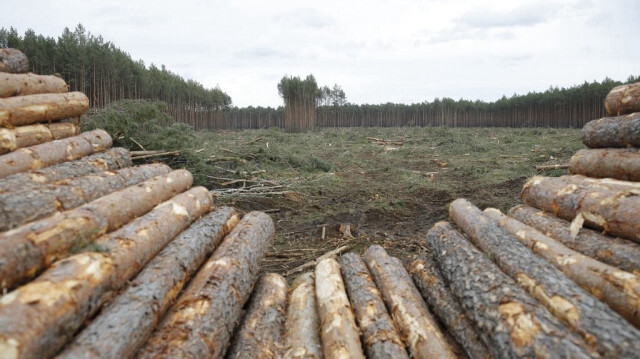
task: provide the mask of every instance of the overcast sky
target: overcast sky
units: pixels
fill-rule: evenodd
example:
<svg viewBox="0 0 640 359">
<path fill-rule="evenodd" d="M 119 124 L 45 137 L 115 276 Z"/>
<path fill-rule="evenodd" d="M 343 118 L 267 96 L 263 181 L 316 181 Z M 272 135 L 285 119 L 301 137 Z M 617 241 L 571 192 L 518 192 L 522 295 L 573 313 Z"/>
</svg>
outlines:
<svg viewBox="0 0 640 359">
<path fill-rule="evenodd" d="M 607 77 L 622 81 L 630 75 L 640 75 L 640 0 L 537 0 L 533 1 L 461 0 L 445 0 L 293 1 L 192 0 L 166 1 L 111 0 L 107 1 L 79 0 L 34 1 L 20 0 L 5 5 L 0 13 L 0 27 L 15 27 L 22 35 L 29 27 L 39 34 L 58 38 L 65 26 L 73 30 L 79 22 L 92 34 L 98 34 L 130 54 L 134 60 L 142 59 L 147 64 L 165 65 L 171 71 L 209 87 L 219 86 L 230 95 L 235 106 L 279 106 L 282 102 L 277 93 L 277 84 L 284 75 L 305 76 L 312 73 L 320 85 L 341 85 L 351 103 L 415 103 L 446 97 L 493 101 L 503 96 L 545 90 L 552 85 L 566 87 Z"/>
</svg>

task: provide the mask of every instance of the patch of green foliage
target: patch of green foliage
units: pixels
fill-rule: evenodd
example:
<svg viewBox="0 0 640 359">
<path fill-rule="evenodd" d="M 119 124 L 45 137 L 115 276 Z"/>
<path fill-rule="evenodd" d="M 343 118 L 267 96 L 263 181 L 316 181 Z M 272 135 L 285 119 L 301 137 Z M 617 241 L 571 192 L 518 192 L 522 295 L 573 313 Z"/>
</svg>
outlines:
<svg viewBox="0 0 640 359">
<path fill-rule="evenodd" d="M 131 150 L 149 150 L 180 151 L 179 155 L 175 156 L 155 157 L 136 161 L 136 164 L 158 161 L 166 163 L 175 169 L 184 168 L 190 171 L 194 178 L 194 185 L 206 185 L 206 175 L 212 171 L 212 164 L 208 163 L 206 157 L 194 152 L 204 147 L 203 139 L 197 136 L 193 128 L 185 124 L 176 122 L 166 112 L 167 106 L 164 102 L 141 100 L 123 100 L 111 104 L 103 109 L 88 115 L 82 120 L 82 130 L 86 131 L 98 128 L 104 129 L 113 137 L 113 147 L 124 147 Z"/>
</svg>

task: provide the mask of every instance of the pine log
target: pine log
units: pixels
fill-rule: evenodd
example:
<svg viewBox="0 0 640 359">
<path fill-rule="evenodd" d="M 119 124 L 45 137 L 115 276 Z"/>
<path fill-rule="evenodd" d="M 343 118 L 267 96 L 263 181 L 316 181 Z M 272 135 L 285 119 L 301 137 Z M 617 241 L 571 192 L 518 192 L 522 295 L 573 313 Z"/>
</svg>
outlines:
<svg viewBox="0 0 640 359">
<path fill-rule="evenodd" d="M 0 127 L 5 127 L 9 128 L 37 123 L 43 123 L 52 122 L 65 119 L 79 117 L 85 113 L 89 108 L 89 99 L 81 92 L 71 92 L 67 93 L 47 94 L 40 94 L 21 96 L 6 98 L 0 98 Z"/>
<path fill-rule="evenodd" d="M 94 173 L 105 171 L 111 171 L 131 166 L 132 164 L 129 150 L 119 147 L 109 149 L 74 161 L 66 162 L 26 173 L 22 173 L 16 174 L 0 179 L 0 193 L 30 188 L 34 190 L 41 185 L 69 178 L 88 175 Z"/>
<path fill-rule="evenodd" d="M 617 191 L 589 188 L 589 185 L 578 185 L 561 178 L 554 178 L 534 176 L 524 185 L 521 196 L 526 203 L 532 206 L 546 211 L 566 220 L 572 221 L 579 215 L 584 219 L 584 223 L 592 228 L 601 229 L 613 235 L 640 242 L 640 197 L 637 190 L 627 191 Z"/>
<path fill-rule="evenodd" d="M 375 245 L 368 248 L 364 254 L 364 259 L 383 297 L 385 303 L 412 357 L 417 358 L 455 358 L 453 351 L 447 343 L 443 334 L 440 330 L 437 323 L 430 313 L 420 294 L 413 284 L 408 274 L 401 264 L 394 261 L 381 246 Z"/>
<path fill-rule="evenodd" d="M 582 129 L 582 140 L 585 145 L 591 148 L 605 148 L 612 147 L 616 148 L 631 147 L 640 147 L 640 112 L 614 117 L 606 117 L 588 122 Z"/>
<path fill-rule="evenodd" d="M 584 186 L 591 188 L 615 191 L 640 191 L 640 183 L 610 178 L 594 178 L 581 175 L 569 175 L 565 176 L 561 176 L 562 179 L 574 184 Z"/>
<path fill-rule="evenodd" d="M 37 94 L 52 93 L 64 93 L 68 91 L 68 87 L 65 81 L 59 77 L 51 75 L 37 75 L 32 73 L 20 74 L 0 73 L 0 98 Z"/>
<path fill-rule="evenodd" d="M 603 235 L 593 230 L 585 228 L 579 230 L 575 238 L 571 234 L 571 223 L 567 221 L 560 219 L 548 213 L 526 205 L 520 205 L 511 209 L 508 214 L 518 220 L 540 231 L 546 235 L 561 242 L 569 248 L 621 269 L 635 274 L 640 276 L 640 244 L 635 243 L 624 239 L 613 237 Z"/>
<path fill-rule="evenodd" d="M 170 310 L 154 333 L 138 352 L 137 358 L 222 358 L 228 346 L 235 325 L 258 277 L 260 264 L 274 235 L 274 224 L 269 216 L 260 212 L 250 212 L 240 221 L 236 227 L 223 241 Z"/>
<path fill-rule="evenodd" d="M 539 256 L 548 261 L 579 285 L 637 327 L 640 325 L 640 279 L 634 275 L 576 252 L 533 228 L 513 218 L 506 216 L 498 210 L 493 208 L 488 208 L 483 212 L 494 220 L 522 243 Z M 636 350 L 640 350 L 640 331 L 635 330 L 638 343 Z"/>
<path fill-rule="evenodd" d="M 16 127 L 12 129 L 0 128 L 0 154 L 4 154 L 13 151 L 17 149 L 36 145 L 51 141 L 78 135 L 78 127 L 75 123 L 67 122 L 59 122 L 44 125 L 40 124 Z"/>
<path fill-rule="evenodd" d="M 627 84 L 614 87 L 608 94 L 605 99 L 605 109 L 609 115 L 618 115 L 640 111 L 640 83 L 634 83 L 630 84 Z"/>
<path fill-rule="evenodd" d="M 358 325 L 362 332 L 362 342 L 365 347 L 367 358 L 408 358 L 404 345 L 386 308 L 381 296 L 366 265 L 359 255 L 352 253 L 347 253 L 340 258 L 341 270 L 348 296 L 355 313 Z"/>
<path fill-rule="evenodd" d="M 462 307 L 477 326 L 479 335 L 494 358 L 591 358 L 588 348 L 581 339 L 564 328 L 561 323 L 538 302 L 517 285 L 514 280 L 504 273 L 483 253 L 475 247 L 447 222 L 438 222 L 428 231 L 427 240 L 444 279 L 450 284 L 451 291 L 460 301 Z"/>
<path fill-rule="evenodd" d="M 196 187 L 165 202 L 146 215 L 138 218 L 119 230 L 101 238 L 98 242 L 103 251 L 81 253 L 57 262 L 38 278 L 8 294 L 0 299 L 0 353 L 9 353 L 8 358 L 43 358 L 52 356 L 64 346 L 88 318 L 92 316 L 113 293 L 123 286 L 163 248 L 173 238 L 210 207 L 213 199 L 204 187 Z"/>
<path fill-rule="evenodd" d="M 13 73 L 26 73 L 29 69 L 29 64 L 27 56 L 19 50 L 11 48 L 0 48 L 0 72 Z"/>
<path fill-rule="evenodd" d="M 294 281 L 290 290 L 286 322 L 285 323 L 285 352 L 283 357 L 286 359 L 319 359 L 323 358 L 320 337 L 320 329 L 319 318 L 317 310 L 317 302 L 315 294 L 315 281 L 313 272 L 308 272 L 297 277 Z"/>
<path fill-rule="evenodd" d="M 85 156 L 102 151 L 112 146 L 112 140 L 108 133 L 103 130 L 99 129 L 75 136 L 20 149 L 0 156 L 0 178 L 6 177 L 14 174 L 38 169 L 68 161 L 76 160 Z"/>
<path fill-rule="evenodd" d="M 446 327 L 456 340 L 463 348 L 465 352 L 470 359 L 486 359 L 491 358 L 489 351 L 478 335 L 477 331 L 474 324 L 467 316 L 460 305 L 458 300 L 452 294 L 432 259 L 431 256 L 426 256 L 422 259 L 417 259 L 411 264 L 410 273 L 415 284 L 431 310 Z"/>
<path fill-rule="evenodd" d="M 570 174 L 575 174 L 598 178 L 611 178 L 628 181 L 640 181 L 640 151 L 636 148 L 620 149 L 622 148 L 606 148 L 602 149 L 582 149 L 570 158 L 569 169 Z"/>
<path fill-rule="evenodd" d="M 5 231 L 26 223 L 46 217 L 58 212 L 72 209 L 103 196 L 161 175 L 165 175 L 170 172 L 171 168 L 164 164 L 158 163 L 120 169 L 116 171 L 108 171 L 81 177 L 64 180 L 42 186 L 36 191 L 28 189 L 0 194 L 0 231 Z"/>
<path fill-rule="evenodd" d="M 192 175 L 187 170 L 176 170 L 164 176 L 155 178 L 99 198 L 73 210 L 57 213 L 50 217 L 39 220 L 0 234 L 0 288 L 11 288 L 31 278 L 57 260 L 66 257 L 70 250 L 77 250 L 92 244 L 94 238 L 114 230 L 152 209 L 155 205 L 189 188 L 192 182 Z"/>
<path fill-rule="evenodd" d="M 285 310 L 287 295 L 287 282 L 281 275 L 273 273 L 264 273 L 258 281 L 249 301 L 245 316 L 241 326 L 237 333 L 226 357 L 235 359 L 280 358 L 281 338 L 285 317 Z"/>
<path fill-rule="evenodd" d="M 545 260 L 535 255 L 521 243 L 467 200 L 457 199 L 450 205 L 450 216 L 476 246 L 488 255 L 500 268 L 546 307 L 572 330 L 582 337 L 588 345 L 606 357 L 625 357 L 639 352 L 640 338 L 629 323 L 603 303 L 599 301 L 576 284 Z"/>
<path fill-rule="evenodd" d="M 197 221 L 166 246 L 144 269 L 134 280 L 124 292 L 109 302 L 108 306 L 81 332 L 58 358 L 131 358 L 149 336 L 169 307 L 175 300 L 187 281 L 193 276 L 213 250 L 235 226 L 239 220 L 236 211 L 229 207 L 222 207 Z M 145 309 L 155 308 L 151 311 Z"/>
<path fill-rule="evenodd" d="M 322 345 L 324 357 L 328 359 L 347 358 L 365 358 L 360 341 L 358 329 L 352 309 L 348 299 L 340 272 L 340 266 L 334 258 L 327 258 L 318 262 L 315 269 L 315 283 L 318 312 L 320 319 Z"/>
</svg>

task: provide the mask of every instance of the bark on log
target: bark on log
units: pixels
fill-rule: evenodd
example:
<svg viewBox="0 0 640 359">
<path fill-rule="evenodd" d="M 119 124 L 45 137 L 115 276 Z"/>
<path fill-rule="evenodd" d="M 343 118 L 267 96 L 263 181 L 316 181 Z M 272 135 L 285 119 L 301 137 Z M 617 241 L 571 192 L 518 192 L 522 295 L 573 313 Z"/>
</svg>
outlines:
<svg viewBox="0 0 640 359">
<path fill-rule="evenodd" d="M 260 212 L 250 212 L 240 221 L 236 227 L 223 241 L 165 317 L 160 325 L 136 355 L 141 358 L 222 358 L 227 348 L 235 325 L 258 277 L 260 264 L 274 235 L 274 224 L 269 216 Z"/>
<path fill-rule="evenodd" d="M 640 181 L 640 151 L 636 148 L 623 149 L 613 148 L 607 148 L 603 149 L 582 149 L 570 158 L 569 169 L 570 174 L 575 174 L 598 178 L 612 178 L 627 181 Z"/>
<path fill-rule="evenodd" d="M 285 318 L 285 310 L 287 295 L 287 282 L 281 275 L 273 273 L 265 273 L 260 278 L 250 298 L 245 317 L 240 328 L 237 333 L 226 357 L 235 359 L 280 358 L 281 342 L 281 335 Z"/>
<path fill-rule="evenodd" d="M 17 127 L 13 129 L 0 128 L 0 154 L 4 154 L 18 149 L 36 145 L 51 141 L 78 135 L 79 132 L 78 127 L 75 123 L 67 122 L 58 122 L 44 125 L 40 124 Z"/>
<path fill-rule="evenodd" d="M 607 233 L 640 242 L 640 197 L 637 190 L 625 191 L 614 191 L 590 188 L 586 185 L 578 185 L 561 178 L 553 178 L 534 176 L 524 185 L 521 196 L 526 203 L 534 207 L 544 210 L 564 219 L 573 221 L 579 214 L 589 227 L 603 230 Z"/>
<path fill-rule="evenodd" d="M 579 230 L 578 234 L 574 238 L 571 234 L 571 223 L 540 210 L 526 205 L 520 205 L 511 209 L 508 214 L 518 220 L 526 224 L 535 228 L 548 236 L 561 242 L 568 247 L 574 250 L 626 271 L 640 275 L 640 244 L 635 243 L 624 239 L 613 237 L 603 235 L 593 230 L 585 228 Z"/>
<path fill-rule="evenodd" d="M 44 184 L 58 181 L 69 178 L 88 175 L 94 173 L 105 171 L 111 171 L 131 166 L 132 163 L 129 151 L 120 147 L 106 150 L 74 161 L 66 162 L 26 173 L 22 173 L 16 174 L 0 179 L 0 193 L 2 193 L 29 188 L 34 190 L 38 187 Z"/>
<path fill-rule="evenodd" d="M 517 220 L 505 215 L 495 208 L 488 208 L 483 212 L 535 253 L 551 263 L 571 279 L 594 296 L 604 302 L 611 308 L 638 328 L 640 325 L 640 279 L 634 275 L 571 250 L 559 242 L 550 238 L 533 228 Z M 640 350 L 640 331 L 634 330 L 638 345 L 634 350 Z"/>
<path fill-rule="evenodd" d="M 0 73 L 0 98 L 37 94 L 52 93 L 64 93 L 68 91 L 68 87 L 65 81 L 59 77 L 51 75 L 37 75 L 32 73 L 20 74 Z"/>
<path fill-rule="evenodd" d="M 145 216 L 140 217 L 121 229 L 100 239 L 99 244 L 107 251 L 81 253 L 56 263 L 40 277 L 8 294 L 0 299 L 0 353 L 8 353 L 8 358 L 31 358 L 50 357 L 59 351 L 88 318 L 95 313 L 112 293 L 123 286 L 164 246 L 195 219 L 209 208 L 213 199 L 205 188 L 198 187 L 179 195 L 157 207 Z"/>
<path fill-rule="evenodd" d="M 315 281 L 312 271 L 301 275 L 295 279 L 290 290 L 289 301 L 285 326 L 285 352 L 283 357 L 286 359 L 319 359 L 323 358 L 320 337 L 320 329 L 319 318 L 317 310 L 317 302 L 315 294 Z"/>
<path fill-rule="evenodd" d="M 109 171 L 60 181 L 42 186 L 36 191 L 29 189 L 0 194 L 0 231 L 5 231 L 26 223 L 46 217 L 58 212 L 72 209 L 103 196 L 161 175 L 165 175 L 170 172 L 171 168 L 164 164 L 157 163 L 121 169 L 116 171 Z"/>
<path fill-rule="evenodd" d="M 340 272 L 340 266 L 334 258 L 327 258 L 318 262 L 315 269 L 315 283 L 318 312 L 320 319 L 322 345 L 324 357 L 328 359 L 347 358 L 365 358 L 360 341 L 358 328 L 355 322 L 355 318 L 345 290 L 344 284 Z"/>
<path fill-rule="evenodd" d="M 427 241 L 444 278 L 449 282 L 453 294 L 458 298 L 464 310 L 477 325 L 479 334 L 494 358 L 592 358 L 586 346 L 579 337 L 567 331 L 554 316 L 516 284 L 514 280 L 505 274 L 459 232 L 446 222 L 438 222 L 428 232 Z"/>
<path fill-rule="evenodd" d="M 84 114 L 89 108 L 89 101 L 86 95 L 81 92 L 68 92 L 70 93 L 47 94 L 41 94 L 4 98 L 0 98 L 0 127 L 5 127 L 9 128 L 37 123 L 43 123 L 78 117 Z"/>
<path fill-rule="evenodd" d="M 167 245 L 145 268 L 134 280 L 123 293 L 113 299 L 105 309 L 79 334 L 75 337 L 73 343 L 61 354 L 56 358 L 131 358 L 149 336 L 169 307 L 173 303 L 185 284 L 196 272 L 214 249 L 235 226 L 239 220 L 236 211 L 229 207 L 222 207 L 200 219 Z M 148 308 L 155 308 L 150 312 Z"/>
<path fill-rule="evenodd" d="M 457 299 L 452 294 L 432 259 L 431 256 L 427 256 L 422 259 L 418 259 L 413 262 L 410 268 L 410 273 L 415 284 L 425 300 L 429 307 L 441 322 L 445 324 L 449 332 L 463 348 L 469 358 L 474 359 L 489 359 L 491 356 L 487 348 L 478 335 L 474 325 L 464 312 Z"/>
<path fill-rule="evenodd" d="M 581 175 L 569 175 L 565 176 L 561 176 L 560 178 L 574 184 L 592 188 L 597 189 L 609 190 L 614 191 L 640 191 L 640 182 L 635 182 L 627 181 L 610 178 L 594 178 L 588 177 Z"/>
<path fill-rule="evenodd" d="M 340 263 L 342 274 L 349 299 L 354 310 L 359 327 L 362 332 L 362 342 L 368 358 L 372 359 L 379 358 L 408 358 L 404 345 L 386 308 L 381 295 L 374 282 L 372 277 L 363 260 L 356 253 L 348 253 L 340 258 Z"/>
<path fill-rule="evenodd" d="M 68 161 L 76 160 L 85 156 L 102 151 L 112 146 L 112 140 L 108 133 L 103 130 L 99 129 L 75 136 L 20 149 L 0 156 L 0 178 L 6 177 L 14 174 L 42 168 Z"/>
<path fill-rule="evenodd" d="M 613 117 L 606 117 L 588 122 L 582 129 L 582 141 L 587 147 L 594 148 L 605 148 L 612 147 L 616 148 L 627 147 L 640 147 L 640 112 L 636 112 L 628 115 Z"/>
<path fill-rule="evenodd" d="M 614 87 L 605 98 L 605 109 L 609 115 L 619 115 L 627 113 L 640 111 L 640 83 L 634 83 L 630 84 L 627 84 Z"/>
<path fill-rule="evenodd" d="M 13 73 L 23 73 L 29 71 L 29 64 L 27 56 L 19 50 L 11 48 L 0 48 L 0 72 Z"/>
<path fill-rule="evenodd" d="M 157 204 L 189 188 L 192 183 L 192 175 L 187 170 L 178 170 L 170 173 L 102 197 L 75 209 L 59 213 L 0 234 L 0 288 L 11 288 L 34 276 L 55 261 L 66 256 L 72 248 L 76 250 L 89 245 L 99 236 L 117 229 L 131 220 L 149 211 Z"/>
<path fill-rule="evenodd" d="M 515 238 L 485 215 L 476 207 L 465 199 L 457 199 L 450 205 L 450 216 L 469 237 L 472 242 L 490 257 L 500 268 L 546 307 L 572 330 L 582 337 L 588 345 L 606 357 L 628 357 L 639 353 L 640 338 L 630 324 L 604 304 L 592 296 L 543 259 L 535 255 Z"/>
<path fill-rule="evenodd" d="M 435 320 L 431 315 L 420 294 L 413 284 L 407 272 L 399 263 L 394 261 L 381 246 L 375 245 L 368 248 L 364 254 L 364 259 L 373 276 L 376 284 L 382 294 L 384 301 L 412 357 L 417 358 L 455 358 L 453 351 L 447 343 Z"/>
</svg>

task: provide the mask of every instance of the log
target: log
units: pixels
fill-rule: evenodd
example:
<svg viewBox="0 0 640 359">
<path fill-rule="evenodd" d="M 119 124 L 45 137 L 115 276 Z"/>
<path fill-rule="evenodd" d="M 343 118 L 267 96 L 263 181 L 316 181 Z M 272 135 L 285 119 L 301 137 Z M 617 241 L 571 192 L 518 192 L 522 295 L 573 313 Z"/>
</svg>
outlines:
<svg viewBox="0 0 640 359">
<path fill-rule="evenodd" d="M 430 309 L 439 320 L 443 323 L 454 338 L 462 347 L 467 355 L 471 359 L 486 359 L 491 358 L 489 351 L 478 335 L 475 325 L 467 316 L 461 306 L 457 298 L 453 296 L 441 274 L 430 255 L 412 262 L 410 269 L 410 273 L 413 281 Z"/>
<path fill-rule="evenodd" d="M 35 280 L 2 297 L 0 301 L 0 353 L 11 353 L 6 357 L 17 358 L 31 358 L 50 357 L 59 351 L 73 336 L 86 320 L 92 316 L 112 294 L 126 284 L 161 249 L 174 237 L 211 206 L 212 199 L 205 187 L 197 187 L 165 202 L 146 215 L 138 218 L 119 230 L 101 238 L 98 243 L 104 248 L 102 252 L 92 251 L 78 254 L 58 262 Z"/>
<path fill-rule="evenodd" d="M 360 341 L 358 329 L 352 309 L 348 299 L 340 272 L 340 266 L 334 258 L 327 258 L 318 262 L 315 271 L 315 283 L 318 312 L 320 321 L 322 345 L 324 357 L 328 359 L 347 358 L 365 358 Z"/>
<path fill-rule="evenodd" d="M 0 178 L 6 177 L 14 174 L 38 169 L 68 161 L 76 160 L 85 156 L 102 151 L 112 146 L 112 140 L 108 133 L 103 130 L 99 129 L 75 136 L 20 149 L 0 156 Z"/>
<path fill-rule="evenodd" d="M 285 326 L 285 352 L 283 357 L 286 359 L 322 359 L 322 348 L 320 338 L 320 327 L 317 309 L 317 302 L 315 294 L 315 280 L 312 272 L 308 272 L 297 277 L 294 281 L 290 290 L 289 301 Z"/>
<path fill-rule="evenodd" d="M 450 206 L 450 216 L 478 248 L 484 252 L 506 273 L 558 318 L 569 328 L 583 338 L 585 342 L 602 355 L 608 357 L 626 357 L 635 355 L 639 351 L 640 339 L 629 323 L 611 309 L 588 293 L 550 264 L 533 253 L 494 221 L 486 216 L 476 207 L 465 199 L 456 199 Z"/>
<path fill-rule="evenodd" d="M 526 205 L 520 205 L 511 209 L 508 214 L 518 220 L 540 231 L 546 235 L 561 242 L 569 248 L 608 264 L 640 276 L 640 244 L 635 243 L 624 239 L 606 236 L 587 228 L 580 229 L 575 238 L 571 234 L 571 223 L 556 217 L 548 213 Z"/>
<path fill-rule="evenodd" d="M 598 178 L 612 178 L 627 181 L 640 181 L 640 153 L 638 148 L 621 149 L 617 148 L 606 148 L 602 149 L 583 149 L 578 151 L 575 155 L 571 157 L 569 165 L 569 173 Z"/>
<path fill-rule="evenodd" d="M 392 260 L 381 246 L 375 245 L 368 248 L 364 254 L 364 259 L 373 276 L 376 284 L 382 294 L 384 301 L 412 357 L 417 358 L 455 358 L 453 351 L 447 343 L 435 320 L 430 313 L 420 294 L 413 284 L 408 274 L 401 264 Z"/>
<path fill-rule="evenodd" d="M 236 227 L 223 241 L 170 310 L 154 333 L 138 352 L 137 358 L 222 358 L 227 348 L 235 325 L 258 277 L 260 264 L 274 235 L 274 224 L 269 216 L 260 212 L 250 212 L 240 221 Z"/>
<path fill-rule="evenodd" d="M 640 111 L 640 83 L 633 83 L 631 84 L 627 84 L 614 87 L 608 94 L 605 99 L 605 110 L 610 115 L 618 115 Z"/>
<path fill-rule="evenodd" d="M 15 174 L 2 179 L 0 179 L 0 193 L 30 188 L 34 190 L 41 185 L 69 178 L 88 175 L 94 173 L 105 171 L 111 171 L 131 166 L 132 163 L 128 149 L 120 148 L 112 148 L 74 161 L 66 162 L 26 173 Z"/>
<path fill-rule="evenodd" d="M 409 358 L 402 341 L 382 299 L 381 293 L 377 288 L 370 273 L 361 257 L 354 253 L 347 253 L 340 258 L 340 265 L 347 293 L 355 313 L 358 324 L 362 332 L 361 340 L 366 350 L 367 358 L 373 359 L 380 358 Z"/>
<path fill-rule="evenodd" d="M 72 209 L 103 196 L 161 175 L 165 175 L 172 170 L 166 165 L 160 163 L 126 168 L 115 171 L 108 171 L 60 181 L 42 186 L 36 191 L 28 189 L 0 194 L 0 231 L 5 231 L 26 223 L 46 217 L 58 212 Z"/>
<path fill-rule="evenodd" d="M 631 147 L 640 147 L 640 112 L 614 117 L 606 117 L 588 122 L 582 129 L 582 141 L 587 147 L 594 148 L 605 148 L 612 147 L 616 148 Z"/>
<path fill-rule="evenodd" d="M 65 81 L 59 77 L 51 75 L 37 75 L 32 73 L 18 74 L 4 73 L 0 72 L 0 98 L 37 94 L 52 93 L 64 93 L 68 91 L 68 87 Z"/>
<path fill-rule="evenodd" d="M 72 210 L 58 213 L 50 217 L 39 220 L 0 234 L 0 275 L 2 288 L 11 288 L 31 278 L 54 262 L 68 255 L 71 250 L 76 251 L 92 244 L 94 238 L 114 230 L 152 209 L 155 205 L 189 188 L 192 183 L 192 175 L 187 170 L 177 170 L 166 175 L 149 180 L 102 197 Z"/>
<path fill-rule="evenodd" d="M 17 149 L 36 145 L 51 141 L 78 135 L 79 130 L 76 124 L 69 122 L 58 122 L 44 125 L 40 124 L 17 127 L 13 129 L 0 128 L 0 154 L 4 154 L 13 151 Z"/>
<path fill-rule="evenodd" d="M 37 123 L 43 123 L 52 122 L 65 119 L 79 117 L 85 113 L 89 108 L 89 99 L 81 92 L 71 92 L 67 93 L 47 94 L 40 94 L 21 96 L 6 98 L 0 98 L 0 127 L 5 127 L 9 128 Z"/>
<path fill-rule="evenodd" d="M 23 73 L 29 71 L 29 64 L 27 56 L 19 50 L 11 48 L 0 48 L 0 72 L 13 73 Z"/>
<path fill-rule="evenodd" d="M 285 310 L 288 286 L 285 278 L 278 274 L 272 273 L 265 273 L 260 278 L 249 301 L 246 314 L 238 333 L 234 336 L 234 341 L 229 350 L 227 357 L 237 359 L 244 358 L 248 359 L 261 358 L 280 358 L 281 338 L 285 317 Z"/>
<path fill-rule="evenodd" d="M 562 178 L 554 178 L 534 176 L 524 185 L 521 196 L 526 203 L 532 206 L 546 211 L 566 220 L 572 221 L 579 215 L 584 219 L 584 223 L 592 228 L 601 229 L 610 234 L 640 242 L 640 198 L 637 191 L 616 191 L 590 188 L 586 185 L 577 185 Z"/>
<path fill-rule="evenodd" d="M 576 252 L 529 226 L 517 220 L 505 215 L 495 208 L 488 208 L 483 212 L 494 220 L 522 243 L 539 256 L 547 260 L 571 279 L 598 299 L 602 301 L 628 321 L 638 327 L 640 326 L 640 279 L 634 275 Z M 635 350 L 640 350 L 640 330 L 630 330 L 636 333 L 638 346 Z"/>
<path fill-rule="evenodd" d="M 580 175 L 569 175 L 565 176 L 561 176 L 562 179 L 574 184 L 584 186 L 591 188 L 615 191 L 640 191 L 640 183 L 610 178 L 593 178 Z"/>
<path fill-rule="evenodd" d="M 483 253 L 475 247 L 447 222 L 438 222 L 428 231 L 427 240 L 435 260 L 444 278 L 450 285 L 451 291 L 460 301 L 462 307 L 477 326 L 479 335 L 494 358 L 591 358 L 591 353 L 581 339 L 564 328 L 561 323 L 538 302 L 517 285 L 514 280 L 504 273 Z"/>
<path fill-rule="evenodd" d="M 112 300 L 109 304 L 73 341 L 57 358 L 131 358 L 148 337 L 176 298 L 185 284 L 196 272 L 221 241 L 235 226 L 239 220 L 236 211 L 229 207 L 222 207 L 200 219 L 167 245 L 144 269 L 134 280 L 123 293 Z M 151 312 L 146 308 L 155 308 Z"/>
</svg>

